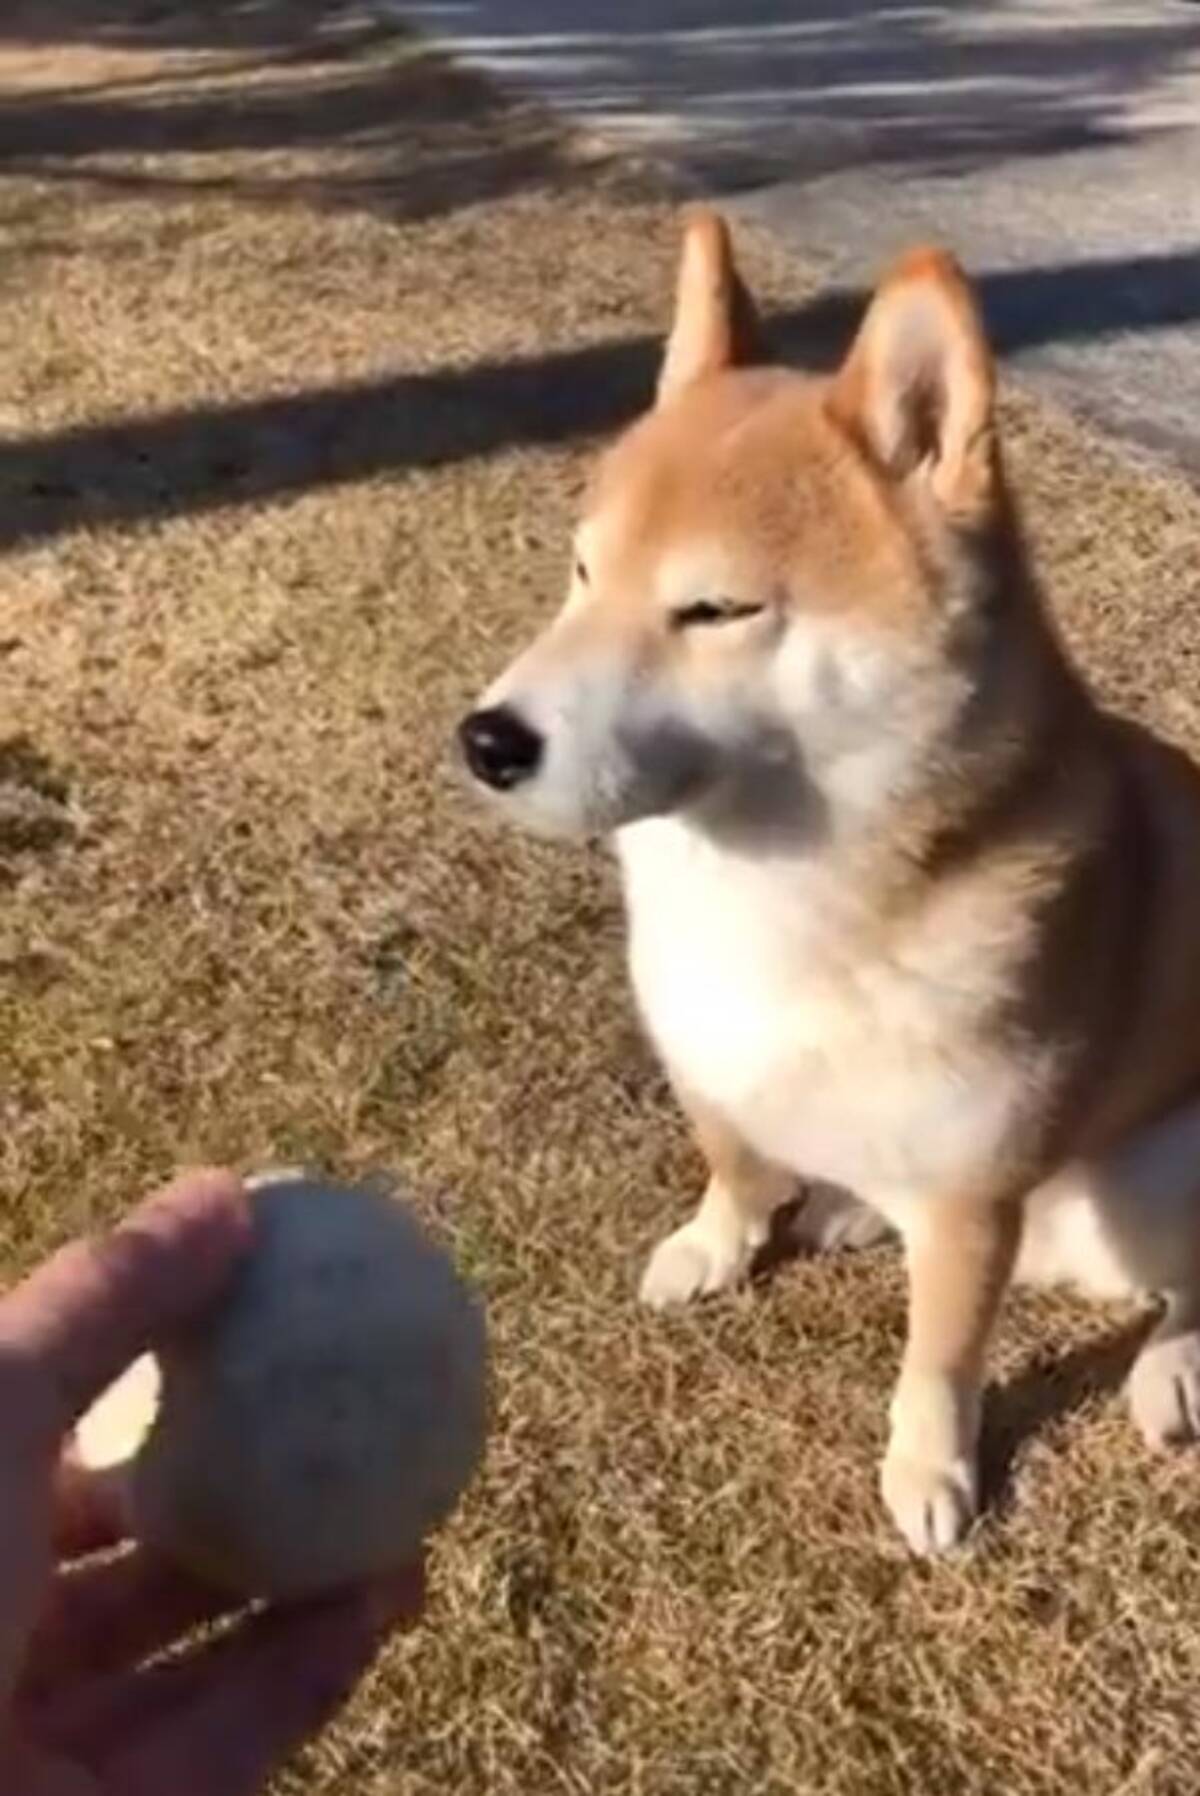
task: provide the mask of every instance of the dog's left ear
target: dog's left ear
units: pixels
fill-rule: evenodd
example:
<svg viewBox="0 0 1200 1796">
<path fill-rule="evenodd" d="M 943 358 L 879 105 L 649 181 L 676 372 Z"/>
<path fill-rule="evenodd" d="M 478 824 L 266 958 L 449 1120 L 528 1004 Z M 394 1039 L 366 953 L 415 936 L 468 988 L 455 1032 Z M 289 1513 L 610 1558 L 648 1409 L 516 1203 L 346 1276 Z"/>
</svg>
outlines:
<svg viewBox="0 0 1200 1796">
<path fill-rule="evenodd" d="M 728 226 L 722 216 L 711 208 L 699 206 L 687 211 L 677 288 L 675 316 L 658 385 L 658 399 L 661 404 L 698 379 L 753 359 L 758 351 L 758 322 L 753 304 L 736 268 Z"/>
<path fill-rule="evenodd" d="M 978 310 L 966 277 L 953 257 L 937 249 L 919 249 L 906 257 L 888 274 L 872 301 L 849 356 L 832 384 L 828 402 L 831 411 L 883 468 L 899 479 L 923 467 L 936 497 L 947 513 L 965 523 L 983 520 L 995 501 L 999 480 L 995 424 L 995 370 Z"/>
</svg>

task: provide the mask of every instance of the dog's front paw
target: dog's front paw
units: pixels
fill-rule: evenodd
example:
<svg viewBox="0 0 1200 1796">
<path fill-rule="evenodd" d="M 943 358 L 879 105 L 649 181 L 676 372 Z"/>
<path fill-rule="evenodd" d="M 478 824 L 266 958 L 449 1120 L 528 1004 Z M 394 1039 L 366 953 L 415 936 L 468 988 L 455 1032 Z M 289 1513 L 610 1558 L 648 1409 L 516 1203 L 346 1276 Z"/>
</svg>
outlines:
<svg viewBox="0 0 1200 1796">
<path fill-rule="evenodd" d="M 962 1543 L 978 1513 L 978 1480 L 974 1464 L 964 1457 L 942 1462 L 920 1460 L 891 1449 L 883 1461 L 881 1480 L 883 1495 L 889 1511 L 912 1551 L 926 1557 L 946 1553 Z"/>
<path fill-rule="evenodd" d="M 1135 1362 L 1129 1381 L 1129 1400 L 1132 1416 L 1146 1443 L 1156 1449 L 1183 1445 L 1200 1439 L 1200 1332 L 1190 1331 L 1158 1338 L 1151 1337 Z"/>
<path fill-rule="evenodd" d="M 656 1311 L 683 1304 L 697 1297 L 715 1294 L 741 1281 L 748 1269 L 757 1243 L 753 1238 L 708 1228 L 698 1216 L 663 1240 L 652 1254 L 640 1285 L 640 1299 Z"/>
</svg>

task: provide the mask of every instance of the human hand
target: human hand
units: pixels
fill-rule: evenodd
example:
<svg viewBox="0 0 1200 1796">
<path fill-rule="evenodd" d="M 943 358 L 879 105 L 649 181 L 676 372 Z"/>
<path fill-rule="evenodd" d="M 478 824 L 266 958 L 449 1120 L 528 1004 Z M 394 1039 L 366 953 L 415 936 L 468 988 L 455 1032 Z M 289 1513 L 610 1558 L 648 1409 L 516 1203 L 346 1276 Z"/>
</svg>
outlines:
<svg viewBox="0 0 1200 1796">
<path fill-rule="evenodd" d="M 250 1235 L 242 1187 L 229 1173 L 192 1173 L 144 1204 L 104 1240 L 71 1244 L 0 1301 L 0 1789 L 15 1796 L 248 1796 L 340 1707 L 393 1625 L 419 1613 L 420 1573 L 336 1598 L 248 1614 L 213 1638 L 147 1666 L 144 1662 L 201 1625 L 231 1616 L 235 1601 L 134 1547 L 99 1560 L 80 1557 L 120 1540 L 121 1523 L 107 1482 L 87 1473 L 62 1450 L 72 1425 L 98 1394 L 141 1353 L 200 1314 L 219 1295 Z"/>
</svg>

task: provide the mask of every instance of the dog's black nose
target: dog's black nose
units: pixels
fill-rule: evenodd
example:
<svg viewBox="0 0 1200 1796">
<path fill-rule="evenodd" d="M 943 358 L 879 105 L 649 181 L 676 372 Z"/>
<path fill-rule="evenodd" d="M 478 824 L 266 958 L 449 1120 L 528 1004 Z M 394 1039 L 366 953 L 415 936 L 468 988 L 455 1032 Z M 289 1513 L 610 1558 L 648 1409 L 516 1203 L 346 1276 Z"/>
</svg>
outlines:
<svg viewBox="0 0 1200 1796">
<path fill-rule="evenodd" d="M 459 737 L 467 764 L 476 778 L 497 790 L 508 791 L 536 773 L 544 747 L 542 736 L 509 707 L 502 705 L 472 712 L 460 724 Z"/>
</svg>

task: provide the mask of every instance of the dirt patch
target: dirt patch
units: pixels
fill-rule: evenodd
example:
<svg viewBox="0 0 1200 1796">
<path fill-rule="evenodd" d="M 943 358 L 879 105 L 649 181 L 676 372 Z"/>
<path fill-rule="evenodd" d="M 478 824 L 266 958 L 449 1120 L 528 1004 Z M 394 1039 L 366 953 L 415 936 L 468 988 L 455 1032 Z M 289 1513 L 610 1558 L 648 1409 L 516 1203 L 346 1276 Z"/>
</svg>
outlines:
<svg viewBox="0 0 1200 1796">
<path fill-rule="evenodd" d="M 0 887 L 16 884 L 27 857 L 45 855 L 75 836 L 75 825 L 69 809 L 69 783 L 26 737 L 16 737 L 0 742 Z"/>
<path fill-rule="evenodd" d="M 631 1300 L 641 1256 L 694 1195 L 700 1170 L 629 1014 L 617 896 L 606 858 L 495 833 L 459 794 L 445 748 L 457 712 L 557 599 L 588 441 L 646 393 L 671 283 L 671 208 L 545 123 L 492 98 L 345 8 L 102 6 L 33 7 L 0 25 L 0 310 L 0 742 L 0 792 L 20 791 L 88 837 L 17 854 L 0 902 L 0 1199 L 8 1269 L 105 1216 L 179 1160 L 324 1161 L 345 1173 L 400 1166 L 489 1298 L 496 1346 L 496 1430 L 486 1476 L 437 1550 L 430 1623 L 392 1650 L 344 1721 L 284 1783 L 296 1792 L 713 1795 L 718 1792 L 1189 1792 L 1200 1742 L 1200 1469 L 1143 1454 L 1118 1404 L 1128 1321 L 1055 1299 L 1014 1301 L 998 1344 L 991 1436 L 1000 1500 L 964 1561 L 932 1570 L 908 1562 L 880 1511 L 874 1472 L 902 1327 L 903 1275 L 890 1253 L 789 1267 L 764 1288 L 668 1323 L 641 1317 Z M 1063 625 L 1109 693 L 1200 748 L 1200 503 L 1182 482 L 1136 469 L 1057 416 L 1019 397 L 1008 406 L 1012 460 Z M 803 302 L 808 277 L 751 242 L 748 270 L 780 304 Z"/>
</svg>

